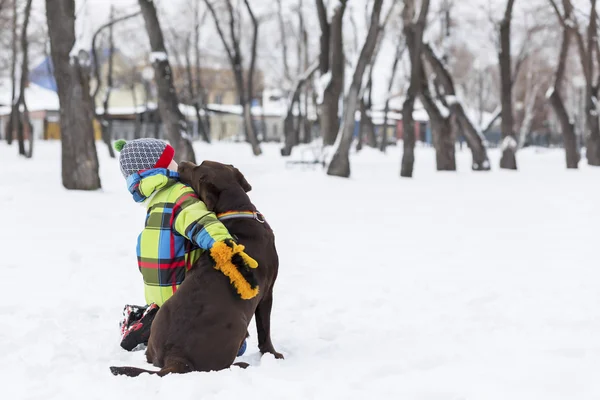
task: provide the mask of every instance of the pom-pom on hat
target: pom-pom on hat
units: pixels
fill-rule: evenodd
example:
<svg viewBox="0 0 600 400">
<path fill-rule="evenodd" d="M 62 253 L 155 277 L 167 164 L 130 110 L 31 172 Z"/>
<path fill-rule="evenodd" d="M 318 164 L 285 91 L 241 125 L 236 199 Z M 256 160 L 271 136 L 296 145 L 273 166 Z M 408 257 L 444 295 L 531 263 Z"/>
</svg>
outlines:
<svg viewBox="0 0 600 400">
<path fill-rule="evenodd" d="M 116 141 L 113 146 L 120 154 L 119 159 L 121 172 L 125 178 L 140 171 L 155 168 L 167 168 L 173 159 L 174 155 L 174 149 L 167 143 L 158 139 L 146 138 L 128 141 L 121 139 Z"/>
</svg>

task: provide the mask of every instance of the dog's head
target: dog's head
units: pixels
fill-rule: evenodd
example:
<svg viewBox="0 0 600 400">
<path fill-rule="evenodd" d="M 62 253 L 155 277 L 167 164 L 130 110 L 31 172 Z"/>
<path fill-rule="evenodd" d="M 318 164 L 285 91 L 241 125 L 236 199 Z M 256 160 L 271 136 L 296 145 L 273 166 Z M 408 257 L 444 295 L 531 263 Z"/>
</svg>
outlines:
<svg viewBox="0 0 600 400">
<path fill-rule="evenodd" d="M 178 167 L 178 172 L 180 176 L 180 180 L 194 189 L 194 190 L 205 204 L 209 210 L 214 210 L 220 195 L 223 191 L 231 189 L 239 189 L 246 193 L 253 189 L 240 171 L 232 165 L 228 165 L 212 161 L 204 161 L 200 165 L 196 165 L 190 162 L 182 161 Z"/>
</svg>

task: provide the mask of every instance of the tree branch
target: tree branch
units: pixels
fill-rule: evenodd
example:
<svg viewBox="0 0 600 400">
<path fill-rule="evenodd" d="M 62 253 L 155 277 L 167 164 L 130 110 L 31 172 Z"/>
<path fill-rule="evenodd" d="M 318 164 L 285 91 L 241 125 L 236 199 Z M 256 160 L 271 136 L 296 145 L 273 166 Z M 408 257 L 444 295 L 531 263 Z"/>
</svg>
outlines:
<svg viewBox="0 0 600 400">
<path fill-rule="evenodd" d="M 330 30 L 331 28 L 327 18 L 327 11 L 323 2 L 323 0 L 316 0 L 319 21 L 321 29 L 320 44 L 320 71 L 321 75 L 322 75 L 328 72 L 330 68 L 329 58 L 330 52 Z"/>
<path fill-rule="evenodd" d="M 283 59 L 284 75 L 286 80 L 291 81 L 288 59 L 288 49 L 286 31 L 285 29 L 286 27 L 283 15 L 283 11 L 282 0 L 277 0 L 278 10 L 278 20 L 281 38 L 282 51 Z"/>
<path fill-rule="evenodd" d="M 141 11 L 138 11 L 119 18 L 117 18 L 106 23 L 97 29 L 93 36 L 92 41 L 92 54 L 94 66 L 94 70 L 96 82 L 96 86 L 92 95 L 92 97 L 94 104 L 94 110 L 95 108 L 95 101 L 101 85 L 101 80 L 99 68 L 99 65 L 96 42 L 97 44 L 97 39 L 101 31 L 115 24 L 135 17 L 141 14 Z"/>
<path fill-rule="evenodd" d="M 564 28 L 566 23 L 565 18 L 563 18 L 562 14 L 559 9 L 555 1 L 553 0 L 549 0 L 549 1 L 555 12 L 559 20 L 560 23 Z"/>
<path fill-rule="evenodd" d="M 220 23 L 214 7 L 209 0 L 204 0 L 204 1 L 208 8 L 212 16 L 216 26 L 217 31 L 224 47 L 227 53 L 229 59 L 232 64 L 235 62 L 234 54 L 228 43 Z M 232 5 L 229 3 L 228 1 L 229 5 Z"/>
<path fill-rule="evenodd" d="M 249 71 L 248 82 L 248 97 L 250 101 L 254 94 L 254 75 L 255 69 L 257 48 L 258 38 L 258 34 L 259 24 L 252 10 L 248 0 L 244 0 L 245 5 L 252 22 L 253 28 L 253 38 Z"/>
</svg>

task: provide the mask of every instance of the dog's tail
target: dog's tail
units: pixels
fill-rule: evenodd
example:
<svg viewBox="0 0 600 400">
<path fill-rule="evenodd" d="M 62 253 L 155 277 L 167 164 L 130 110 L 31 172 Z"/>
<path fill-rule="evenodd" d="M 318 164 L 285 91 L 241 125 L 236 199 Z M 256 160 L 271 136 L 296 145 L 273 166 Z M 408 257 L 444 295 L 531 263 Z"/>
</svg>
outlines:
<svg viewBox="0 0 600 400">
<path fill-rule="evenodd" d="M 123 375 L 130 377 L 136 377 L 144 373 L 147 373 L 153 375 L 157 375 L 161 377 L 172 373 L 176 373 L 180 374 L 189 372 L 193 371 L 186 364 L 182 363 L 174 363 L 174 364 L 167 366 L 158 371 L 152 371 L 134 367 L 118 367 L 112 366 L 110 369 L 111 373 L 116 376 Z M 250 365 L 244 362 L 238 362 L 231 365 L 236 366 L 240 368 L 245 369 Z"/>
<path fill-rule="evenodd" d="M 130 377 L 136 377 L 144 373 L 147 373 L 153 375 L 157 375 L 161 377 L 173 373 L 184 373 L 191 372 L 190 368 L 184 363 L 177 362 L 167 366 L 158 371 L 152 371 L 134 367 L 117 367 L 113 366 L 109 368 L 111 372 L 114 376 L 123 375 Z"/>
<path fill-rule="evenodd" d="M 110 369 L 111 373 L 116 376 L 120 375 L 124 375 L 130 377 L 136 377 L 142 374 L 142 373 L 146 373 L 154 375 L 154 374 L 158 374 L 159 371 L 152 371 L 134 367 L 121 367 L 111 366 Z"/>
</svg>

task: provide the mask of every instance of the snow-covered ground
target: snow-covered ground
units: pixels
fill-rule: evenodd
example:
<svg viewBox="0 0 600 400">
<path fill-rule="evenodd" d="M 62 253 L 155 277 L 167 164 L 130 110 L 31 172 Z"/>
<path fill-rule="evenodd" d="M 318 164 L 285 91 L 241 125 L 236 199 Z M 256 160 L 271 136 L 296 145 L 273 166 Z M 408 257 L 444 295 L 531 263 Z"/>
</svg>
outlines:
<svg viewBox="0 0 600 400">
<path fill-rule="evenodd" d="M 198 158 L 232 162 L 243 171 L 254 188 L 251 196 L 275 229 L 281 262 L 272 320 L 274 346 L 287 357 L 281 361 L 258 356 L 254 326 L 245 359 L 251 368 L 159 378 L 145 375 L 135 379 L 111 376 L 109 365 L 145 366 L 143 352 L 127 353 L 119 348 L 118 323 L 123 304 L 143 302 L 141 277 L 136 267 L 135 241 L 143 222 L 144 210 L 130 199 L 116 161 L 108 159 L 104 145 L 98 143 L 103 189 L 97 192 L 67 192 L 60 184 L 60 144 L 37 142 L 33 161 L 16 157 L 16 149 L 0 143 L 0 218 L 3 228 L 0 232 L 2 301 L 0 305 L 0 399 L 138 399 L 395 399 L 468 400 L 599 399 L 600 393 L 600 261 L 598 257 L 598 228 L 600 224 L 600 172 L 583 165 L 580 171 L 565 171 L 562 151 L 523 150 L 518 156 L 520 172 L 470 173 L 468 151 L 458 153 L 459 173 L 435 173 L 432 149 L 418 149 L 415 180 L 398 179 L 400 152 L 393 148 L 384 156 L 368 149 L 353 159 L 353 177 L 349 180 L 328 177 L 319 170 L 286 169 L 276 146 L 265 146 L 265 156 L 254 158 L 245 144 L 197 145 Z M 498 166 L 498 154 L 492 151 L 493 165 Z"/>
</svg>

